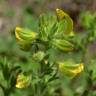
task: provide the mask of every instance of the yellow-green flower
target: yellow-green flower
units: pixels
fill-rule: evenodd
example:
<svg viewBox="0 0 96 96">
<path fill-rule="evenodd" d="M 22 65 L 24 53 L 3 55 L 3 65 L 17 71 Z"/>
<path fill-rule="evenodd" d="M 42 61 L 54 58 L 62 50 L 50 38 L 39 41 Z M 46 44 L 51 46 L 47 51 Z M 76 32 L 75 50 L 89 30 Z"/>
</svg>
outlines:
<svg viewBox="0 0 96 96">
<path fill-rule="evenodd" d="M 18 42 L 28 43 L 32 43 L 32 41 L 36 39 L 37 35 L 37 33 L 36 32 L 32 32 L 31 30 L 24 28 L 16 27 L 15 32 L 16 40 L 17 38 Z"/>
<path fill-rule="evenodd" d="M 60 62 L 62 63 L 58 63 L 59 65 L 59 71 L 66 76 L 70 77 L 71 78 L 75 77 L 77 75 L 81 72 L 83 71 L 84 67 L 83 63 L 77 64 L 70 64 L 70 65 Z"/>
<path fill-rule="evenodd" d="M 22 74 L 20 74 L 17 76 L 16 83 L 16 88 L 24 88 L 28 87 L 29 83 L 30 85 L 31 76 L 26 76 Z"/>
<path fill-rule="evenodd" d="M 36 32 L 32 32 L 31 30 L 24 28 L 16 27 L 15 32 L 15 34 L 17 41 L 21 48 L 22 49 L 26 51 L 30 50 L 31 47 L 33 42 L 37 37 L 37 33 Z"/>
<path fill-rule="evenodd" d="M 64 20 L 66 24 L 65 28 L 64 33 L 70 36 L 74 36 L 75 35 L 73 31 L 73 21 L 69 15 L 65 12 L 62 10 L 57 8 L 56 11 L 57 16 L 59 20 Z"/>
</svg>

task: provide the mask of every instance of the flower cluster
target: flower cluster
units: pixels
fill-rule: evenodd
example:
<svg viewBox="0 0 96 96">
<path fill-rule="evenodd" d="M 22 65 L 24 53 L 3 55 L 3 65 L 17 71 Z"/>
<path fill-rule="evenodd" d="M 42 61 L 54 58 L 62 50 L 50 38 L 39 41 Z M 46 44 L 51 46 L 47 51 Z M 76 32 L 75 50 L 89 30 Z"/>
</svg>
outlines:
<svg viewBox="0 0 96 96">
<path fill-rule="evenodd" d="M 61 54 L 62 53 L 66 54 L 64 53 L 74 52 L 76 49 L 76 45 L 72 39 L 75 35 L 75 33 L 73 31 L 73 22 L 71 18 L 67 13 L 60 9 L 56 9 L 56 16 L 54 15 L 49 15 L 51 14 L 46 15 L 44 14 L 40 15 L 39 24 L 39 32 L 34 32 L 28 29 L 24 28 L 16 27 L 15 33 L 18 44 L 20 45 L 23 50 L 29 50 L 30 48 L 34 49 L 35 47 L 35 51 L 33 52 L 32 53 L 32 58 L 34 61 L 35 62 L 39 62 L 43 68 L 40 68 L 44 71 L 48 70 L 51 68 L 54 71 L 51 67 L 48 66 L 55 65 L 59 65 L 53 67 L 58 67 L 60 73 L 68 77 L 70 77 L 72 78 L 76 76 L 84 69 L 84 65 L 81 61 L 79 64 L 71 64 L 71 62 L 67 63 L 62 60 L 61 62 L 59 59 L 59 55 L 57 60 L 55 57 L 56 56 L 52 54 L 54 50 L 58 50 Z M 30 78 L 29 76 L 25 76 L 21 74 L 20 73 L 17 77 L 16 86 L 18 88 L 23 88 L 28 86 L 29 84 Z M 46 60 L 48 64 L 42 65 L 43 62 L 44 64 Z M 52 60 L 52 55 L 54 59 L 56 60 Z M 47 68 L 44 68 L 46 67 L 49 67 L 49 69 Z M 54 54 L 56 54 L 56 52 L 54 52 Z M 50 71 L 49 74 L 51 74 Z"/>
</svg>

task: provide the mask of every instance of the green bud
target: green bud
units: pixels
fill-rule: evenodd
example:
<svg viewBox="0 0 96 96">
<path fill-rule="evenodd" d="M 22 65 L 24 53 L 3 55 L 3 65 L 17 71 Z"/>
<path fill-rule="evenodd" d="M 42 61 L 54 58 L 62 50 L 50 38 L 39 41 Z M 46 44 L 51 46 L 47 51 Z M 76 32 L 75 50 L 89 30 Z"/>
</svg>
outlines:
<svg viewBox="0 0 96 96">
<path fill-rule="evenodd" d="M 51 36 L 55 33 L 56 29 L 56 24 L 57 20 L 56 16 L 55 16 L 51 14 L 41 14 L 39 20 L 39 38 L 44 41 L 48 41 L 49 37 Z"/>
<path fill-rule="evenodd" d="M 62 39 L 53 39 L 52 43 L 53 45 L 54 46 L 59 49 L 63 51 L 73 51 L 74 47 L 74 45 L 70 42 L 66 40 Z"/>
<path fill-rule="evenodd" d="M 43 51 L 38 51 L 37 53 L 33 54 L 33 59 L 36 61 L 40 61 L 44 58 L 44 54 L 45 55 Z"/>
</svg>

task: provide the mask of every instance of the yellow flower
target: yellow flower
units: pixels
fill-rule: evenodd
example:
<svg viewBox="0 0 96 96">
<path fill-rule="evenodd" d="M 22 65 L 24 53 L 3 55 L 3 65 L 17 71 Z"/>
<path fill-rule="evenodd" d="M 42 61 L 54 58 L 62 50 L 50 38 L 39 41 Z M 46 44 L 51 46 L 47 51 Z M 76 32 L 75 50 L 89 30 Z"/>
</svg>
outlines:
<svg viewBox="0 0 96 96">
<path fill-rule="evenodd" d="M 23 88 L 28 87 L 28 86 L 30 83 L 31 77 L 30 76 L 26 76 L 22 74 L 20 74 L 17 76 L 16 83 L 16 88 Z"/>
<path fill-rule="evenodd" d="M 66 76 L 67 76 L 71 78 L 72 78 L 78 75 L 79 73 L 83 71 L 84 67 L 83 63 L 77 64 L 72 65 L 74 64 L 72 64 L 70 65 L 62 63 L 59 63 L 59 68 L 60 72 Z"/>
</svg>

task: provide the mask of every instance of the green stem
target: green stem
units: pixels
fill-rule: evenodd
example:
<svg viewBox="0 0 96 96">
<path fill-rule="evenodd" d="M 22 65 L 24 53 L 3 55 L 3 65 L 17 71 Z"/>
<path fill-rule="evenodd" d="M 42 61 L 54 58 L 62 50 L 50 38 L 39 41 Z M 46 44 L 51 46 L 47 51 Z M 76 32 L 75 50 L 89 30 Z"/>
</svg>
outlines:
<svg viewBox="0 0 96 96">
<path fill-rule="evenodd" d="M 92 78 L 92 71 L 88 72 L 89 75 L 88 75 L 86 88 L 85 89 L 81 96 L 88 96 L 93 85 Z"/>
</svg>

